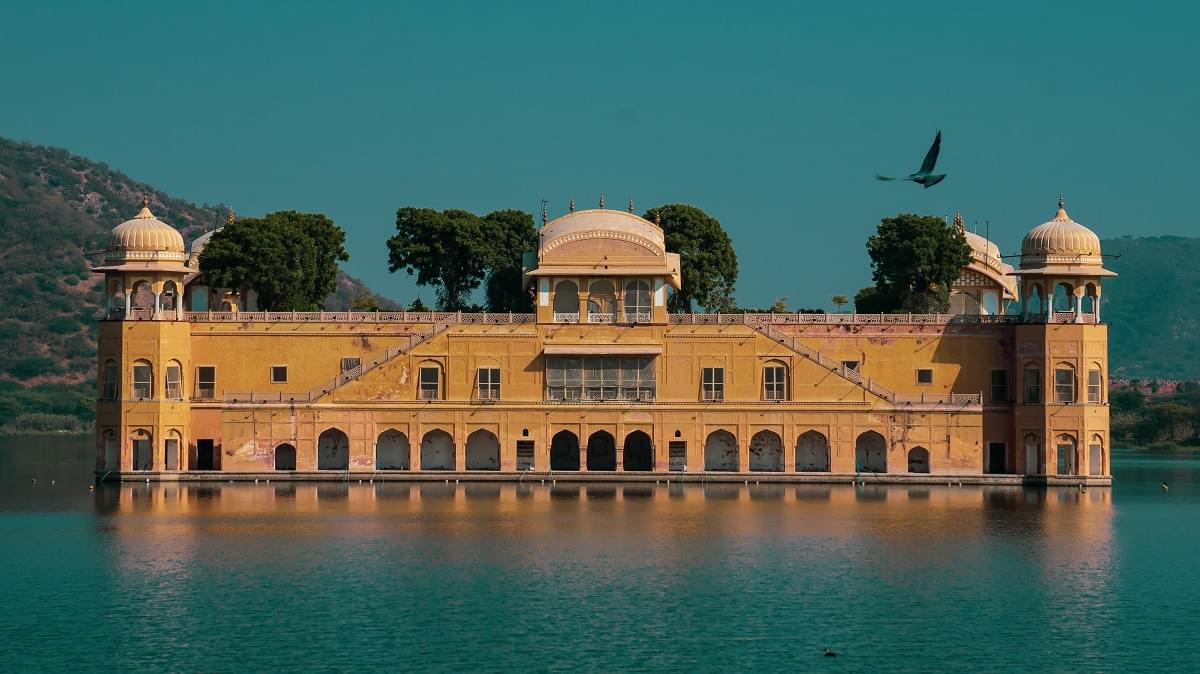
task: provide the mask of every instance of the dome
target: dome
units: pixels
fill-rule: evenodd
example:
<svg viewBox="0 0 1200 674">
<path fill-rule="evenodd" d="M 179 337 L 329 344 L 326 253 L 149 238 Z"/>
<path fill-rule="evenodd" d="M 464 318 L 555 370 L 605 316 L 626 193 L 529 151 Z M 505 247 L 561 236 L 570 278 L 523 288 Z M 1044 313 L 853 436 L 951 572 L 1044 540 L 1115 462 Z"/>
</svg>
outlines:
<svg viewBox="0 0 1200 674">
<path fill-rule="evenodd" d="M 1078 261 L 1087 261 L 1099 264 L 1101 255 L 1100 238 L 1087 227 L 1072 220 L 1065 210 L 1063 201 L 1060 196 L 1058 212 L 1053 219 L 1036 227 L 1027 234 L 1022 242 L 1021 257 L 1050 258 L 1086 258 Z"/>
<path fill-rule="evenodd" d="M 184 244 L 182 236 L 176 229 L 154 217 L 145 201 L 141 210 L 135 217 L 120 224 L 112 230 L 108 249 L 110 253 L 122 252 L 165 253 L 184 253 Z"/>
<path fill-rule="evenodd" d="M 662 229 L 654 224 L 632 213 L 624 211 L 604 209 L 594 209 L 571 212 L 545 225 L 542 231 L 542 251 L 546 252 L 562 244 L 588 238 L 618 238 L 637 243 L 662 255 L 665 251 L 665 239 Z"/>
</svg>

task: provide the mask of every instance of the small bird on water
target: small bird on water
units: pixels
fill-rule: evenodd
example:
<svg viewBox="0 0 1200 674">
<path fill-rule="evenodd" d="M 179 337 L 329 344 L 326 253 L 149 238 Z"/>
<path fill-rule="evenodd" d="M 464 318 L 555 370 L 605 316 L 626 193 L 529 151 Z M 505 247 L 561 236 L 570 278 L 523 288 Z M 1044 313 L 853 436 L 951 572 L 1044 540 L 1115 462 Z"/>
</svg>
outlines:
<svg viewBox="0 0 1200 674">
<path fill-rule="evenodd" d="M 940 150 L 941 134 L 939 130 L 918 171 L 905 178 L 896 178 L 876 174 L 877 179 L 883 181 L 903 180 L 910 181 L 923 185 L 924 188 L 928 188 L 939 183 L 945 178 L 947 174 L 933 174 Z"/>
<path fill-rule="evenodd" d="M 827 657 L 835 657 L 838 655 L 837 652 L 833 651 L 829 648 L 825 648 L 824 651 L 824 656 Z"/>
<path fill-rule="evenodd" d="M 1161 485 L 1162 491 L 1167 492 L 1169 488 L 1167 482 L 1163 481 Z"/>
</svg>

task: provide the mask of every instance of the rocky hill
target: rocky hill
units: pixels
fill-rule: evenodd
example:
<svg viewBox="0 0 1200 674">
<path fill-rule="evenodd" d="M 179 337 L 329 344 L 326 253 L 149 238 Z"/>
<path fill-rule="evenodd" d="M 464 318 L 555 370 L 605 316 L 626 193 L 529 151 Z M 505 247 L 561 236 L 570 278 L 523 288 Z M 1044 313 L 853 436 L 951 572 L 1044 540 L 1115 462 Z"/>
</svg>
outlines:
<svg viewBox="0 0 1200 674">
<path fill-rule="evenodd" d="M 91 382 L 95 376 L 95 321 L 101 303 L 101 281 L 89 273 L 84 251 L 102 248 L 111 229 L 137 212 L 144 195 L 156 216 L 181 230 L 186 242 L 224 221 L 225 205 L 198 205 L 166 194 L 100 163 L 74 155 L 65 150 L 0 139 L 0 339 L 7 347 L 0 350 L 0 427 L 19 425 L 35 427 L 65 423 L 61 418 L 44 418 L 44 414 L 91 419 L 94 395 Z M 342 274 L 336 291 L 327 301 L 328 310 L 346 310 L 354 297 L 371 292 L 361 282 Z M 383 308 L 396 306 L 387 299 L 377 298 Z"/>
</svg>

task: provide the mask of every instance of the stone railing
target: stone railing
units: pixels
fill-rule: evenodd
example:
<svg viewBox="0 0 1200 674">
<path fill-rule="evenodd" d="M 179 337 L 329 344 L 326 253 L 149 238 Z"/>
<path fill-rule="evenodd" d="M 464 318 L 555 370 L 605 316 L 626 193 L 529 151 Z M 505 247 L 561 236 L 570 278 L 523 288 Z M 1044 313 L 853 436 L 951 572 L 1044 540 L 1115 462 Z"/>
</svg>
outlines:
<svg viewBox="0 0 1200 674">
<path fill-rule="evenodd" d="M 1069 324 L 1076 323 L 1076 314 L 1073 312 L 1055 312 L 1048 322 L 1055 324 Z M 1084 324 L 1097 324 L 1097 316 L 1093 313 L 1081 313 L 1078 322 Z"/>
<path fill-rule="evenodd" d="M 1008 324 L 1021 322 L 1020 315 L 921 314 L 831 314 L 809 313 L 800 314 L 786 313 L 716 313 L 712 314 L 669 314 L 668 322 L 673 325 L 738 325 L 742 324 L 769 325 L 907 325 L 915 324 L 938 325 L 961 324 Z"/>
<path fill-rule="evenodd" d="M 616 322 L 616 314 L 609 312 L 588 312 L 588 323 L 607 324 L 611 324 Z"/>
<path fill-rule="evenodd" d="M 535 314 L 480 312 L 419 312 L 411 311 L 389 312 L 184 312 L 184 319 L 191 322 L 327 322 L 360 323 L 436 323 L 457 324 L 533 324 L 536 319 Z"/>
<path fill-rule="evenodd" d="M 580 319 L 580 315 L 579 312 L 554 312 L 553 318 L 555 323 L 579 323 Z"/>
</svg>

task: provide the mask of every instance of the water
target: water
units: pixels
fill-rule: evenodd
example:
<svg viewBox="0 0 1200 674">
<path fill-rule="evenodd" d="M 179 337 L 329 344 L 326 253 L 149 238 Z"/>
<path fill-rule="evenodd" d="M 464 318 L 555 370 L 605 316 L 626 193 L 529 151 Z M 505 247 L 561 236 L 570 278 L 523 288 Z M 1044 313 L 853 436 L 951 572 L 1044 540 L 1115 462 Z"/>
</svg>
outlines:
<svg viewBox="0 0 1200 674">
<path fill-rule="evenodd" d="M 90 493 L 91 439 L 0 439 L 0 670 L 205 670 L 636 670 L 1025 671 L 1197 670 L 1200 660 L 1194 640 L 1200 629 L 1200 459 L 1115 454 L 1116 487 L 1089 491 L 922 487 L 714 486 L 320 485 L 104 486 Z M 825 646 L 841 652 L 836 659 L 821 656 Z"/>
</svg>

